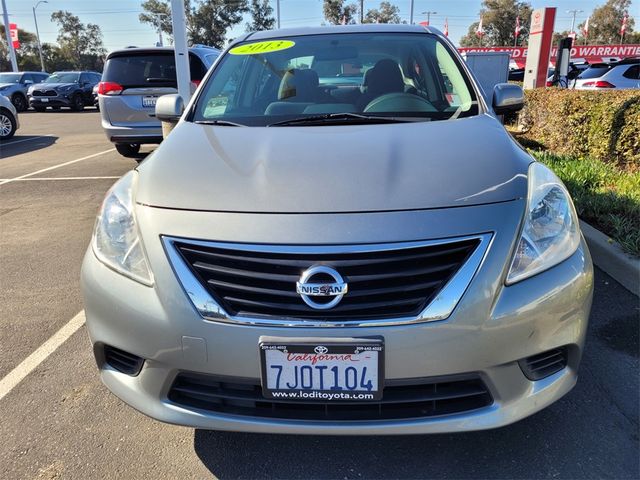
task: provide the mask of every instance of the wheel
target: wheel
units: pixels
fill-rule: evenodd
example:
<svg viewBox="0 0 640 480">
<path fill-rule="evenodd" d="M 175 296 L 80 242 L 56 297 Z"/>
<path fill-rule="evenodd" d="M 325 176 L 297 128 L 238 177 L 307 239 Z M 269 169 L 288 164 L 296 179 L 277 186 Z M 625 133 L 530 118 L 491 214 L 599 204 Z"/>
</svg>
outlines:
<svg viewBox="0 0 640 480">
<path fill-rule="evenodd" d="M 125 144 L 119 143 L 115 144 L 116 150 L 123 156 L 129 158 L 138 158 L 141 145 L 139 144 Z"/>
<path fill-rule="evenodd" d="M 9 111 L 5 109 L 0 109 L 0 139 L 5 140 L 9 139 L 13 137 L 16 131 L 16 120 L 13 114 Z"/>
<path fill-rule="evenodd" d="M 35 106 L 33 107 L 36 112 L 44 112 L 46 111 L 46 107 L 42 106 Z"/>
<path fill-rule="evenodd" d="M 19 93 L 15 93 L 11 98 L 11 101 L 14 106 L 18 112 L 22 112 L 28 109 L 28 104 L 24 96 Z"/>
<path fill-rule="evenodd" d="M 75 111 L 80 111 L 84 110 L 84 101 L 81 95 L 77 95 L 73 98 L 72 109 Z"/>
</svg>

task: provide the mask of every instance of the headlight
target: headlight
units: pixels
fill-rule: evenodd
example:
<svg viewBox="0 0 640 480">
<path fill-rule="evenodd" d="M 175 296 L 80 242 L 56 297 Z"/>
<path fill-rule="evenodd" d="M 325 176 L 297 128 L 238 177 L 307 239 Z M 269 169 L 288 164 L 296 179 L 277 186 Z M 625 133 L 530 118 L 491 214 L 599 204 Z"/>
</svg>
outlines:
<svg viewBox="0 0 640 480">
<path fill-rule="evenodd" d="M 580 233 L 577 215 L 569 194 L 563 184 L 550 169 L 539 163 L 532 163 L 529 169 L 527 209 L 524 224 L 515 254 L 507 278 L 507 284 L 512 284 L 550 268 L 566 259 L 574 253 L 580 244 Z"/>
<path fill-rule="evenodd" d="M 63 92 L 68 92 L 75 88 L 74 85 L 66 85 L 68 86 L 63 86 L 58 88 L 58 91 Z"/>
<path fill-rule="evenodd" d="M 137 178 L 137 172 L 131 171 L 114 184 L 107 194 L 96 222 L 92 242 L 94 253 L 101 262 L 120 273 L 148 286 L 153 285 L 153 280 L 138 232 L 134 211 L 133 192 Z"/>
<path fill-rule="evenodd" d="M 4 91 L 8 89 L 9 88 L 8 84 L 7 86 L 4 86 L 0 87 L 0 91 Z"/>
</svg>

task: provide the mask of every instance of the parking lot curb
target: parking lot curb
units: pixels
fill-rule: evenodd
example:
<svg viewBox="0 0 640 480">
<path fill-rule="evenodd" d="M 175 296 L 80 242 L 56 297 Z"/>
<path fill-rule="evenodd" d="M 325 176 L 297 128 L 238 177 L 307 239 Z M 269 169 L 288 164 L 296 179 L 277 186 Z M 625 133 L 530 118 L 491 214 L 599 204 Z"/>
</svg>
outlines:
<svg viewBox="0 0 640 480">
<path fill-rule="evenodd" d="M 609 237 L 584 221 L 580 220 L 580 225 L 584 236 L 586 240 L 594 263 L 623 286 L 637 296 L 640 296 L 640 259 L 632 257 L 624 252 L 619 245 Z"/>
</svg>

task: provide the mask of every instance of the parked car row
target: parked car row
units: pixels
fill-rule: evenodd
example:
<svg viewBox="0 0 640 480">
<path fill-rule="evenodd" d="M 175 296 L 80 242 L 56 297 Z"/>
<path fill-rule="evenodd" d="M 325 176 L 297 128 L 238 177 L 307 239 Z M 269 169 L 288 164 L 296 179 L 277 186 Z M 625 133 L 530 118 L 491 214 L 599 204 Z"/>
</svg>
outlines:
<svg viewBox="0 0 640 480">
<path fill-rule="evenodd" d="M 82 110 L 85 106 L 96 106 L 93 89 L 100 82 L 101 74 L 97 72 L 87 71 L 69 71 L 67 72 L 56 72 L 51 75 L 45 72 L 12 72 L 0 73 L 0 94 L 10 100 L 18 113 L 24 111 L 31 107 L 37 111 L 43 112 L 49 107 L 55 110 L 65 107 L 78 111 Z"/>
</svg>

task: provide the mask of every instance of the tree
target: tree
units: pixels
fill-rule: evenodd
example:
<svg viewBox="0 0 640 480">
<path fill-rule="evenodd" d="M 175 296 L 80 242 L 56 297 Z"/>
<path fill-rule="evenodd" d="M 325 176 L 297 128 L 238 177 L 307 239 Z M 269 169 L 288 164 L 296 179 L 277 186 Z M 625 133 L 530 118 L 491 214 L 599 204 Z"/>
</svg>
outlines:
<svg viewBox="0 0 640 480">
<path fill-rule="evenodd" d="M 37 50 L 36 34 L 18 28 L 18 36 L 20 43 L 20 48 L 16 50 L 17 63 L 20 70 L 40 70 L 40 62 Z M 0 24 L 0 33 L 1 37 L 0 44 L 0 71 L 10 71 L 12 67 L 9 59 L 9 55 L 6 42 L 5 29 L 3 24 Z"/>
<path fill-rule="evenodd" d="M 203 44 L 222 48 L 225 43 L 226 34 L 229 29 L 242 21 L 243 14 L 249 10 L 247 0 L 193 0 L 195 1 L 185 0 L 185 11 L 188 40 L 192 44 Z M 172 36 L 172 31 L 169 0 L 147 0 L 141 5 L 145 12 L 139 15 L 139 20 L 143 23 L 148 23 Z"/>
<path fill-rule="evenodd" d="M 383 1 L 380 5 L 379 9 L 371 9 L 367 11 L 364 19 L 364 23 L 401 23 L 401 19 L 399 15 L 400 9 L 396 6 L 387 1 Z"/>
<path fill-rule="evenodd" d="M 246 31 L 254 31 L 269 30 L 274 28 L 276 21 L 273 15 L 273 9 L 270 5 L 268 0 L 251 0 L 251 5 L 249 9 L 252 19 L 247 25 Z"/>
<path fill-rule="evenodd" d="M 324 0 L 323 9 L 324 16 L 328 23 L 336 25 L 343 24 L 351 24 L 355 23 L 355 19 L 358 11 L 358 6 L 355 4 L 351 4 L 345 5 L 345 0 Z"/>
<path fill-rule="evenodd" d="M 628 12 L 631 4 L 631 0 L 608 0 L 605 5 L 594 9 L 590 17 L 589 24 L 589 30 L 587 39 L 589 44 L 616 44 L 620 42 L 620 30 L 625 12 Z M 635 38 L 633 30 L 635 23 L 633 17 L 629 15 L 626 26 L 625 38 L 628 40 Z M 581 33 L 585 23 L 579 25 L 578 29 Z"/>
<path fill-rule="evenodd" d="M 69 60 L 73 67 L 79 70 L 91 69 L 98 70 L 102 68 L 106 51 L 103 45 L 102 34 L 99 26 L 91 23 L 84 24 L 80 22 L 79 18 L 67 11 L 60 10 L 52 13 L 51 20 L 58 24 L 59 32 L 57 38 L 58 43 L 63 56 Z"/>
<path fill-rule="evenodd" d="M 527 1 L 513 0 L 483 0 L 482 7 L 480 14 L 483 19 L 483 24 L 484 34 L 481 40 L 476 34 L 478 22 L 474 22 L 469 28 L 467 35 L 463 36 L 460 41 L 461 46 L 477 46 L 481 43 L 485 46 L 513 46 L 515 42 L 515 34 L 516 18 L 520 17 L 520 23 L 523 28 L 518 37 L 518 45 L 525 45 L 528 40 L 528 36 L 529 32 L 528 27 L 532 11 L 531 5 Z"/>
</svg>

